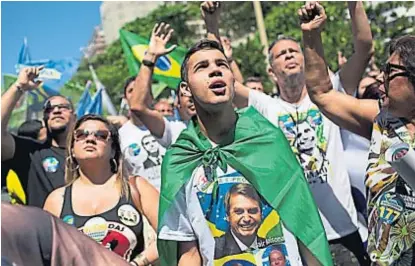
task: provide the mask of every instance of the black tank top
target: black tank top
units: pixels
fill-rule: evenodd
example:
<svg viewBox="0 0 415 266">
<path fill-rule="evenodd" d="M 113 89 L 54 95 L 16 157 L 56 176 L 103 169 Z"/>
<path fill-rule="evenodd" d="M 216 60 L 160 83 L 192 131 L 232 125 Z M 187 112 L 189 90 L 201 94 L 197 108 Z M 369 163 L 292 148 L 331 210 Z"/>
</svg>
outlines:
<svg viewBox="0 0 415 266">
<path fill-rule="evenodd" d="M 72 206 L 72 184 L 65 189 L 64 201 L 62 211 L 60 218 L 65 222 L 76 227 L 80 231 L 96 241 L 119 255 L 128 261 L 132 260 L 137 255 L 141 253 L 144 249 L 143 225 L 142 214 L 135 208 L 129 189 L 128 192 L 129 196 L 127 201 L 126 195 L 121 197 L 117 205 L 113 208 L 100 214 L 89 216 L 81 216 L 74 213 Z"/>
</svg>

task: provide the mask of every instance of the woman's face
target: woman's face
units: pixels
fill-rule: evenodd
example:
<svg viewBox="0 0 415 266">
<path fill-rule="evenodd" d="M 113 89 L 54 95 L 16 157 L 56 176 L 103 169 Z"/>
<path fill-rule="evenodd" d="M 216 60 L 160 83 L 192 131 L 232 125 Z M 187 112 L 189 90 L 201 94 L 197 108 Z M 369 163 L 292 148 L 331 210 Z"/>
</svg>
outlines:
<svg viewBox="0 0 415 266">
<path fill-rule="evenodd" d="M 98 159 L 103 161 L 108 162 L 114 157 L 114 152 L 111 147 L 112 141 L 110 133 L 107 127 L 103 122 L 95 120 L 87 120 L 80 125 L 74 132 L 73 155 L 78 162 L 81 162 L 87 160 L 94 160 Z"/>
</svg>

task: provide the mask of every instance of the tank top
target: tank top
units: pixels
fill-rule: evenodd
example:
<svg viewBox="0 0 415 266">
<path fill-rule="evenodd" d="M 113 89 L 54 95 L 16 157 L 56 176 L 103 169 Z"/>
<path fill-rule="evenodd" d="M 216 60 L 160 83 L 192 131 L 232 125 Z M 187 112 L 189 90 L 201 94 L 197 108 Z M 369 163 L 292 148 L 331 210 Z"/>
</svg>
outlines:
<svg viewBox="0 0 415 266">
<path fill-rule="evenodd" d="M 60 217 L 65 223 L 75 226 L 80 231 L 112 251 L 129 261 L 139 254 L 144 250 L 143 226 L 142 215 L 135 206 L 129 188 L 128 191 L 129 197 L 122 196 L 115 207 L 102 213 L 91 216 L 82 216 L 78 215 L 73 211 L 72 202 L 72 184 L 65 189 L 63 208 Z"/>
</svg>

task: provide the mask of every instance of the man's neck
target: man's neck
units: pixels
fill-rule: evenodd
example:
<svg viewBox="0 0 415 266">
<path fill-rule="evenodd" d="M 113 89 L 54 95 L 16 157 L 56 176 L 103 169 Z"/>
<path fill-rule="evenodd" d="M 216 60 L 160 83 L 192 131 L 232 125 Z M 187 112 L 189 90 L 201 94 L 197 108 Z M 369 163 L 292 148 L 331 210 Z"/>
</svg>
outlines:
<svg viewBox="0 0 415 266">
<path fill-rule="evenodd" d="M 285 101 L 292 104 L 297 104 L 301 102 L 306 96 L 307 95 L 307 91 L 305 85 L 303 85 L 303 86 L 295 88 L 285 88 L 281 86 L 280 89 L 280 98 Z"/>
<path fill-rule="evenodd" d="M 197 107 L 197 117 L 200 127 L 201 132 L 206 136 L 212 141 L 217 144 L 222 144 L 226 145 L 232 142 L 234 138 L 237 116 L 231 104 L 229 104 L 224 108 L 220 111 L 215 113 L 209 113 L 202 109 Z"/>
<path fill-rule="evenodd" d="M 58 134 L 52 137 L 52 146 L 61 148 L 65 148 L 66 147 L 66 143 L 67 133 L 65 130 L 65 132 Z"/>
</svg>

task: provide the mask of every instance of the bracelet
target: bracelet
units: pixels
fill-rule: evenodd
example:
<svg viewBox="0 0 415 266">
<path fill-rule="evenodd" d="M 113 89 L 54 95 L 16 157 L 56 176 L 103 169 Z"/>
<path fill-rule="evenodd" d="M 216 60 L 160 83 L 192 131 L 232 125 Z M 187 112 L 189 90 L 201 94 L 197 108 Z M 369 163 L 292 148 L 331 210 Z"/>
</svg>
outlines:
<svg viewBox="0 0 415 266">
<path fill-rule="evenodd" d="M 143 61 L 142 59 L 142 64 L 146 66 L 151 68 L 155 66 L 155 63 L 149 60 L 144 59 Z"/>
<path fill-rule="evenodd" d="M 139 266 L 137 262 L 133 260 L 130 262 L 130 264 L 135 266 Z"/>
</svg>

